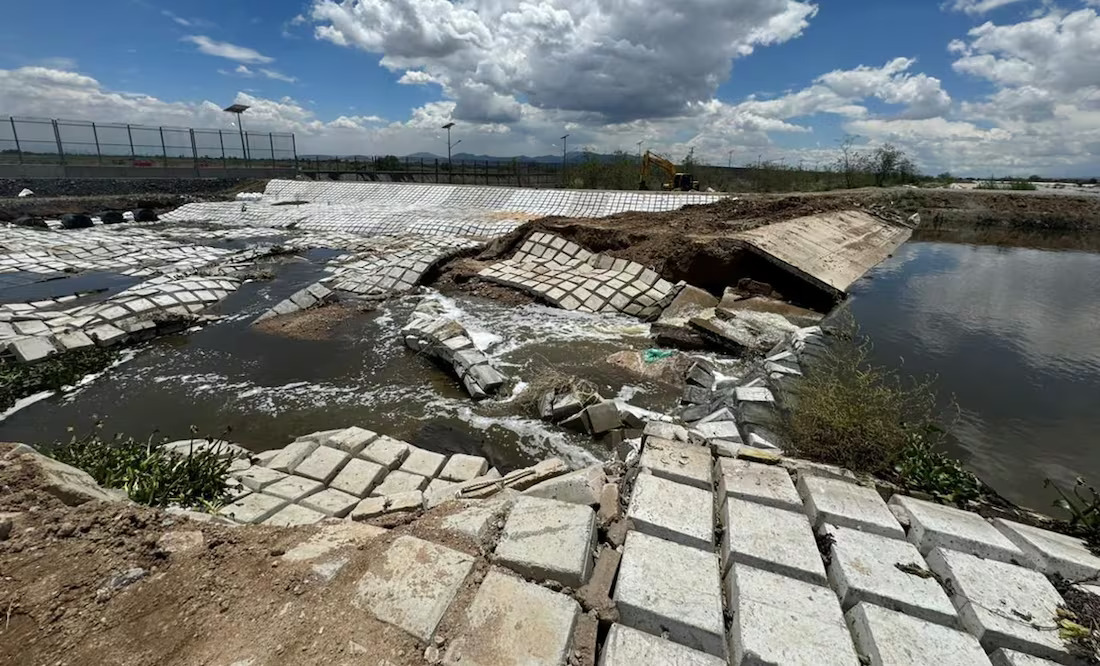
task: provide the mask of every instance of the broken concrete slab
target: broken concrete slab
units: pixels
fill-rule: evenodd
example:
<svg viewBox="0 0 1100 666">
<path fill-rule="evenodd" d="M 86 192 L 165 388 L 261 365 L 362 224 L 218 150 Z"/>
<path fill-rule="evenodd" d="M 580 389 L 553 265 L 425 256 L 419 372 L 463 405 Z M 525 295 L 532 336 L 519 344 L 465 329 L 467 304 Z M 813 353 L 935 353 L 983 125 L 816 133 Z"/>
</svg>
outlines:
<svg viewBox="0 0 1100 666">
<path fill-rule="evenodd" d="M 904 539 L 906 534 L 883 500 L 874 489 L 839 480 L 801 474 L 796 484 L 815 529 L 827 523 L 835 526 L 852 528 L 893 538 Z"/>
<path fill-rule="evenodd" d="M 1026 560 L 1024 552 L 980 515 L 967 511 L 905 496 L 899 494 L 892 497 L 889 504 L 902 510 L 909 519 L 908 540 L 917 546 L 922 555 L 927 556 L 933 548 L 940 547 L 1006 563 L 1025 564 Z"/>
<path fill-rule="evenodd" d="M 98 484 L 91 475 L 82 470 L 39 453 L 29 446 L 23 449 L 17 448 L 16 452 L 21 454 L 24 460 L 36 467 L 40 475 L 42 489 L 68 506 L 76 506 L 92 500 L 107 501 L 118 501 L 119 497 Z"/>
<path fill-rule="evenodd" d="M 925 568 L 923 559 L 915 546 L 908 542 L 852 529 L 824 525 L 819 531 L 832 537 L 828 570 L 829 581 L 840 597 L 842 607 L 847 610 L 864 601 L 944 626 L 957 626 L 958 618 L 955 608 L 939 583 Z"/>
<path fill-rule="evenodd" d="M 349 515 L 352 521 L 363 521 L 390 513 L 420 511 L 424 505 L 424 497 L 422 492 L 418 490 L 391 495 L 378 497 L 369 497 L 359 502 Z"/>
<path fill-rule="evenodd" d="M 524 496 L 516 500 L 510 511 L 495 552 L 497 561 L 526 577 L 536 580 L 552 579 L 567 587 L 578 588 L 586 582 L 592 567 L 592 556 L 596 541 L 595 514 L 591 507 L 555 500 Z"/>
<path fill-rule="evenodd" d="M 667 440 L 673 440 L 683 442 L 690 442 L 688 430 L 682 426 L 666 422 L 658 421 L 647 421 L 644 427 L 643 434 L 643 438 L 654 437 Z"/>
<path fill-rule="evenodd" d="M 802 513 L 804 507 L 788 471 L 780 466 L 763 464 L 731 458 L 719 458 L 715 463 L 715 474 L 718 478 L 719 505 L 724 504 L 727 498 L 731 497 L 781 509 Z"/>
<path fill-rule="evenodd" d="M 830 589 L 734 562 L 726 579 L 728 607 L 733 618 L 730 633 L 729 651 L 731 664 L 749 666 L 768 664 L 782 664 L 786 666 L 851 666 L 858 662 L 851 637 L 835 594 Z"/>
<path fill-rule="evenodd" d="M 1044 574 L 1029 569 L 936 547 L 927 558 L 928 565 L 949 587 L 951 599 L 957 610 L 963 627 L 977 638 L 987 652 L 1003 647 L 1062 662 L 1069 659 L 1066 645 L 1053 628 L 1058 609 L 1066 603 Z"/>
<path fill-rule="evenodd" d="M 648 535 L 708 551 L 713 550 L 714 517 L 714 504 L 711 492 L 682 484 L 642 472 L 636 479 L 626 517 L 635 524 L 637 530 Z"/>
<path fill-rule="evenodd" d="M 288 504 L 268 518 L 262 521 L 262 525 L 281 527 L 294 527 L 306 525 L 311 525 L 323 520 L 326 516 L 325 514 L 304 506 L 296 504 Z"/>
<path fill-rule="evenodd" d="M 622 426 L 622 422 L 619 413 L 618 405 L 613 400 L 607 400 L 587 407 L 585 409 L 592 434 L 601 434 Z"/>
<path fill-rule="evenodd" d="M 722 555 L 723 573 L 727 573 L 734 562 L 819 585 L 826 585 L 826 573 L 808 520 L 803 514 L 758 504 L 735 498 L 729 498 L 721 514 L 725 530 L 722 539 Z"/>
<path fill-rule="evenodd" d="M 1094 556 L 1081 539 L 1003 519 L 998 518 L 993 521 L 995 527 L 1024 552 L 1029 566 L 1046 574 L 1058 574 L 1069 580 L 1083 580 L 1097 577 L 1100 573 L 1100 557 Z"/>
<path fill-rule="evenodd" d="M 537 664 L 565 665 L 570 655 L 574 629 L 580 610 L 577 602 L 566 596 L 492 569 L 485 577 L 464 617 L 464 626 L 448 646 L 443 660 L 448 666 L 525 666 Z"/>
<path fill-rule="evenodd" d="M 357 426 L 353 426 L 330 435 L 326 438 L 325 445 L 342 450 L 353 456 L 359 453 L 365 446 L 378 437 L 377 433 Z"/>
<path fill-rule="evenodd" d="M 716 308 L 717 317 L 725 318 L 729 313 L 739 311 L 767 312 L 780 315 L 796 326 L 812 326 L 818 324 L 823 319 L 823 315 L 812 310 L 795 306 L 780 300 L 764 296 L 754 296 L 735 300 L 725 298 Z"/>
<path fill-rule="evenodd" d="M 660 320 L 670 320 L 685 319 L 708 309 L 716 307 L 720 300 L 708 292 L 688 284 L 684 284 L 669 304 L 660 315 Z"/>
<path fill-rule="evenodd" d="M 428 485 L 429 479 L 425 477 L 398 470 L 394 470 L 384 477 L 381 483 L 371 491 L 371 496 L 381 496 L 394 495 L 414 491 L 420 491 Z"/>
<path fill-rule="evenodd" d="M 541 482 L 522 492 L 526 495 L 591 506 L 599 504 L 601 491 L 608 480 L 602 465 L 596 465 L 572 472 Z"/>
<path fill-rule="evenodd" d="M 771 224 L 734 235 L 749 249 L 802 279 L 835 296 L 843 295 L 852 283 L 889 256 L 913 233 L 908 228 L 887 223 L 865 212 L 852 210 L 824 213 Z"/>
<path fill-rule="evenodd" d="M 300 500 L 300 504 L 305 507 L 321 513 L 326 516 L 340 518 L 347 516 L 360 502 L 360 498 L 333 488 L 329 488 L 308 496 Z"/>
<path fill-rule="evenodd" d="M 645 439 L 639 464 L 643 470 L 658 477 L 709 491 L 713 486 L 711 471 L 711 455 L 707 448 L 693 444 L 655 437 L 649 437 Z"/>
<path fill-rule="evenodd" d="M 751 351 L 765 351 L 774 347 L 798 328 L 778 314 L 743 311 L 745 312 L 731 312 L 728 319 L 694 317 L 688 322 L 692 328 L 705 338 L 720 347 L 739 355 Z"/>
<path fill-rule="evenodd" d="M 680 666 L 723 666 L 728 662 L 717 657 L 629 627 L 621 624 L 613 624 L 606 637 L 598 666 L 638 666 L 642 664 L 662 664 Z"/>
<path fill-rule="evenodd" d="M 324 525 L 315 533 L 283 554 L 282 559 L 291 562 L 298 562 L 315 560 L 343 547 L 359 546 L 386 534 L 387 530 L 378 527 L 345 521 L 341 521 Z"/>
<path fill-rule="evenodd" d="M 860 603 L 847 612 L 846 617 L 858 650 L 871 666 L 891 666 L 904 664 L 910 666 L 989 666 L 990 662 L 979 643 L 967 633 L 866 603 Z"/>
<path fill-rule="evenodd" d="M 515 491 L 505 490 L 490 498 L 483 500 L 457 500 L 464 508 L 445 517 L 441 523 L 441 529 L 460 533 L 482 544 L 489 537 L 498 520 L 502 519 L 508 512 L 518 496 Z"/>
<path fill-rule="evenodd" d="M 718 558 L 715 554 L 632 531 L 627 534 L 615 593 L 622 624 L 658 636 L 667 635 L 670 640 L 724 659 L 726 655 L 722 597 Z"/>
<path fill-rule="evenodd" d="M 488 470 L 488 461 L 483 457 L 464 454 L 453 454 L 438 475 L 440 479 L 459 482 L 467 481 L 482 475 Z"/>
<path fill-rule="evenodd" d="M 275 455 L 266 465 L 276 471 L 288 474 L 293 472 L 296 467 L 310 454 L 319 447 L 318 442 L 311 440 L 300 440 L 292 443 L 280 450 Z"/>
<path fill-rule="evenodd" d="M 238 523 L 251 524 L 256 524 L 265 520 L 287 505 L 288 501 L 282 498 L 260 493 L 253 493 L 239 499 L 232 503 L 223 507 L 218 511 L 218 515 L 226 517 Z"/>
<path fill-rule="evenodd" d="M 371 561 L 367 571 L 358 584 L 353 604 L 369 612 L 378 619 L 405 631 L 424 642 L 430 642 L 440 621 L 474 564 L 474 558 L 461 552 L 409 536 L 400 536 L 376 559 Z"/>
<path fill-rule="evenodd" d="M 286 474 L 260 465 L 255 465 L 234 476 L 247 488 L 255 492 L 261 491 L 268 486 L 286 477 Z"/>
</svg>

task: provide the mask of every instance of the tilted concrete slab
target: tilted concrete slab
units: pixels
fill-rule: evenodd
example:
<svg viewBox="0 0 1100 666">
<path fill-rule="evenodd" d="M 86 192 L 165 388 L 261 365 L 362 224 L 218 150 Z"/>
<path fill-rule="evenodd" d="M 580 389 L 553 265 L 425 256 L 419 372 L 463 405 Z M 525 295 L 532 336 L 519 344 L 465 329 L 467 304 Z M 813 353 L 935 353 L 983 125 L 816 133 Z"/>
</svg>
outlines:
<svg viewBox="0 0 1100 666">
<path fill-rule="evenodd" d="M 660 538 L 708 551 L 713 548 L 714 504 L 712 493 L 695 487 L 678 483 L 643 472 L 636 479 L 627 515 L 634 523 L 638 531 Z"/>
<path fill-rule="evenodd" d="M 725 509 L 721 513 L 724 530 L 721 546 L 723 573 L 728 571 L 732 563 L 736 562 L 822 586 L 827 584 L 826 572 L 809 521 L 805 515 L 791 511 L 754 503 L 732 497 L 727 500 Z"/>
<path fill-rule="evenodd" d="M 539 664 L 564 666 L 569 656 L 575 624 L 581 608 L 572 598 L 494 570 L 487 574 L 465 615 L 465 624 L 457 638 L 448 646 L 443 663 L 453 666 L 523 666 Z"/>
<path fill-rule="evenodd" d="M 668 664 L 678 666 L 725 666 L 726 660 L 695 650 L 647 633 L 636 630 L 621 624 L 613 624 L 608 633 L 599 661 L 599 666 L 638 666 L 642 664 Z"/>
<path fill-rule="evenodd" d="M 1085 580 L 1100 575 L 1100 558 L 1092 554 L 1081 539 L 999 518 L 995 518 L 994 523 L 995 527 L 1022 550 L 1027 558 L 1027 565 L 1046 574 L 1058 574 L 1069 580 Z"/>
<path fill-rule="evenodd" d="M 749 249 L 788 271 L 830 293 L 839 294 L 845 293 L 852 283 L 889 256 L 910 237 L 912 232 L 907 228 L 890 224 L 861 211 L 839 211 L 800 218 L 772 224 L 734 235 Z"/>
<path fill-rule="evenodd" d="M 856 529 L 893 538 L 904 539 L 905 533 L 885 502 L 874 489 L 834 479 L 803 475 L 799 478 L 796 486 L 805 504 L 805 509 L 816 529 L 825 524 Z"/>
<path fill-rule="evenodd" d="M 379 558 L 372 561 L 368 570 L 358 584 L 358 591 L 354 601 L 355 605 L 370 612 L 381 621 L 394 625 L 424 642 L 431 641 L 437 626 L 474 564 L 474 558 L 466 554 L 409 536 L 401 536 L 396 539 Z"/>
<path fill-rule="evenodd" d="M 927 555 L 934 547 L 941 547 L 1003 562 L 1023 565 L 1027 563 L 1024 552 L 979 514 L 896 494 L 889 502 L 891 506 L 899 508 L 909 519 L 908 540 L 915 544 L 923 555 Z"/>
<path fill-rule="evenodd" d="M 594 512 L 591 507 L 538 497 L 521 497 L 515 503 L 506 521 L 496 553 L 499 562 L 525 576 L 536 580 L 551 579 L 569 587 L 577 588 L 585 583 L 591 570 L 596 533 Z"/>
</svg>

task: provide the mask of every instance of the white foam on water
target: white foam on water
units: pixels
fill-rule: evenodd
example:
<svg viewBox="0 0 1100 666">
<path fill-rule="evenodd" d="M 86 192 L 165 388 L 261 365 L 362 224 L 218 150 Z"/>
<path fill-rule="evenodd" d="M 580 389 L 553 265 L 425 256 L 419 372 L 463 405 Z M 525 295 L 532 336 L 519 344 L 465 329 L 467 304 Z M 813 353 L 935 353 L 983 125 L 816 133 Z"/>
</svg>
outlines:
<svg viewBox="0 0 1100 666">
<path fill-rule="evenodd" d="M 589 451 L 569 441 L 565 435 L 559 431 L 552 430 L 542 421 L 516 416 L 486 416 L 477 414 L 467 405 L 460 405 L 449 414 L 480 430 L 488 430 L 494 427 L 502 428 L 517 435 L 516 445 L 524 452 L 536 459 L 559 457 L 572 468 L 580 468 L 603 462 Z M 444 406 L 434 402 L 435 406 Z"/>
<path fill-rule="evenodd" d="M 55 391 L 44 391 L 17 400 L 9 409 L 0 414 L 0 422 L 19 411 L 29 406 L 46 399 L 54 395 Z"/>
</svg>

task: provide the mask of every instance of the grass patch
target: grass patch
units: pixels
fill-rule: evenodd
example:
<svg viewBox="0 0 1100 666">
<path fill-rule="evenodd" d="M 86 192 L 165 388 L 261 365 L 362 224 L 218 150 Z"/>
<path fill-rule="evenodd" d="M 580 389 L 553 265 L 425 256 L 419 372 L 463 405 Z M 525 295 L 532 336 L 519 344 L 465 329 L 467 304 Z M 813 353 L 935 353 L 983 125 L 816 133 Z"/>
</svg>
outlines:
<svg viewBox="0 0 1100 666">
<path fill-rule="evenodd" d="M 197 447 L 184 452 L 165 449 L 166 439 L 153 436 L 144 441 L 117 435 L 111 440 L 102 439 L 98 423 L 93 431 L 56 447 L 50 454 L 53 458 L 88 472 L 101 486 L 124 490 L 132 501 L 155 507 L 178 506 L 206 511 L 216 510 L 227 501 L 227 489 L 225 483 L 232 460 L 228 457 L 220 459 L 215 452 Z"/>
<path fill-rule="evenodd" d="M 1020 179 L 1012 179 L 1001 181 L 996 181 L 992 180 L 979 181 L 975 189 L 986 190 L 1019 191 L 1034 191 L 1039 188 L 1029 181 Z"/>
<path fill-rule="evenodd" d="M 113 352 L 93 347 L 57 354 L 37 363 L 31 364 L 21 364 L 11 360 L 0 361 L 0 411 L 10 409 L 17 400 L 47 390 L 58 390 L 65 386 L 74 384 L 86 375 L 101 371 L 110 365 L 116 359 Z"/>
<path fill-rule="evenodd" d="M 985 486 L 958 461 L 940 452 L 946 434 L 935 417 L 939 411 L 932 379 L 908 380 L 871 362 L 869 344 L 852 333 L 838 336 L 839 340 L 818 359 L 802 381 L 794 389 L 795 407 L 786 413 L 782 427 L 795 456 L 839 466 L 892 481 L 910 490 L 927 493 L 943 501 L 957 504 L 986 495 Z"/>
<path fill-rule="evenodd" d="M 542 359 L 540 368 L 536 371 L 535 376 L 516 398 L 516 403 L 524 412 L 537 418 L 540 417 L 539 402 L 546 393 L 553 392 L 557 397 L 571 392 L 585 405 L 591 404 L 602 399 L 596 386 L 589 381 L 559 371 L 546 360 Z"/>
</svg>

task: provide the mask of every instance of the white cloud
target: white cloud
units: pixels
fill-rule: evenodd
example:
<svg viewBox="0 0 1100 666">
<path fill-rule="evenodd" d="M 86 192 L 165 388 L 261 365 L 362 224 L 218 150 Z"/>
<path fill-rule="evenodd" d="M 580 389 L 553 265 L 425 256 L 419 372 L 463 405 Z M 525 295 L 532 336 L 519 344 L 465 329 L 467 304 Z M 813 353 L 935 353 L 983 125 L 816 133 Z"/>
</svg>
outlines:
<svg viewBox="0 0 1100 666">
<path fill-rule="evenodd" d="M 971 14 L 983 14 L 998 8 L 1019 2 L 1022 0 L 955 0 L 948 6 L 955 11 L 962 11 Z"/>
<path fill-rule="evenodd" d="M 421 85 L 435 83 L 439 82 L 431 75 L 426 72 L 417 70 L 409 70 L 404 73 L 398 81 L 399 84 L 410 85 Z"/>
<path fill-rule="evenodd" d="M 260 68 L 260 73 L 268 78 L 294 84 L 298 79 L 295 77 L 284 74 L 276 70 L 265 68 Z"/>
<path fill-rule="evenodd" d="M 423 71 L 442 86 L 447 97 L 456 101 L 456 119 L 477 122 L 494 122 L 515 118 L 520 101 L 541 109 L 589 113 L 611 122 L 682 116 L 692 104 L 711 100 L 721 82 L 729 78 L 732 60 L 749 54 L 757 47 L 797 38 L 817 10 L 814 4 L 792 0 L 691 0 L 673 3 L 639 0 L 622 3 L 569 0 L 314 0 L 310 13 L 318 39 L 383 55 L 381 64 L 393 70 Z"/>
<path fill-rule="evenodd" d="M 266 64 L 274 62 L 274 58 L 266 56 L 253 49 L 225 42 L 216 41 L 205 36 L 189 35 L 182 38 L 182 40 L 196 45 L 199 51 L 205 54 L 224 58 L 243 63 L 256 64 Z"/>
</svg>

